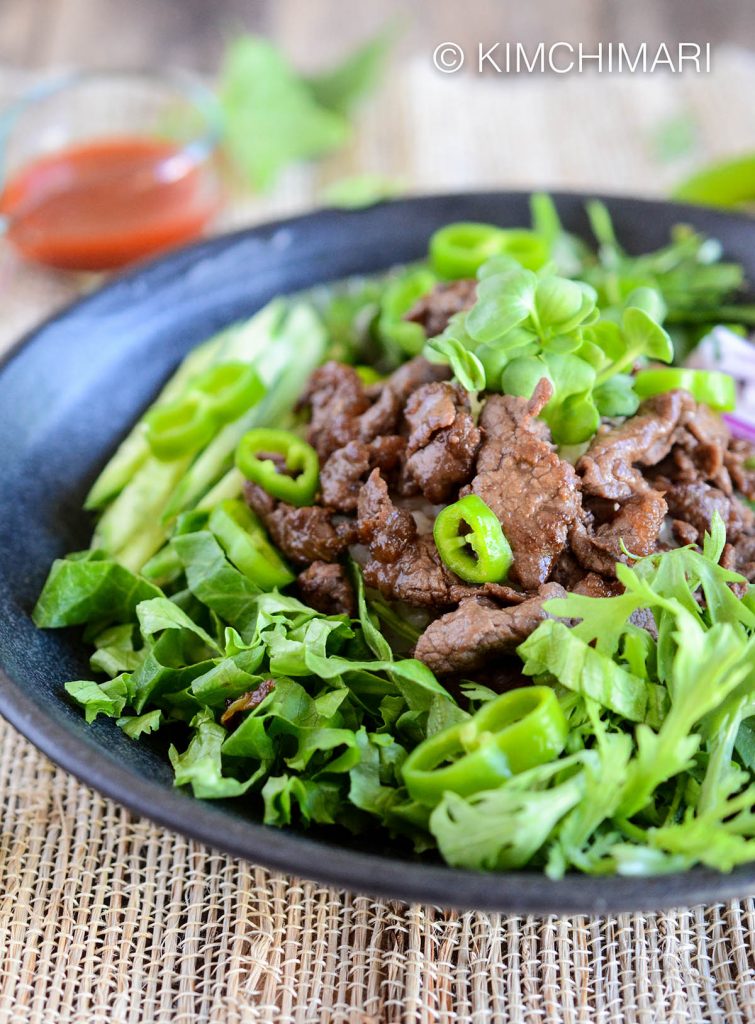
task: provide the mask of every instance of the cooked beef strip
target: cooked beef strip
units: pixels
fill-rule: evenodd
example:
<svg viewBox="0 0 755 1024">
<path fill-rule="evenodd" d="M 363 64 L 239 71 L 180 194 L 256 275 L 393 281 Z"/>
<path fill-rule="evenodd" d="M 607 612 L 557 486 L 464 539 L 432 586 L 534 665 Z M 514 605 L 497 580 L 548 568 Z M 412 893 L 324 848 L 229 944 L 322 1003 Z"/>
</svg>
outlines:
<svg viewBox="0 0 755 1024">
<path fill-rule="evenodd" d="M 750 529 L 747 533 L 741 536 L 734 545 L 736 556 L 736 569 L 750 582 L 755 582 L 755 534 Z"/>
<path fill-rule="evenodd" d="M 731 478 L 723 460 L 723 454 L 716 445 L 700 445 L 691 452 L 679 445 L 675 446 L 670 457 L 659 464 L 658 471 L 669 475 L 679 482 L 691 483 L 701 480 L 708 481 L 729 496 L 733 490 Z"/>
<path fill-rule="evenodd" d="M 568 591 L 573 590 L 585 576 L 585 569 L 576 559 L 570 549 L 568 548 L 563 551 L 556 564 L 551 575 L 552 581 L 557 582 Z"/>
<path fill-rule="evenodd" d="M 747 512 L 738 500 L 731 498 L 720 490 L 701 480 L 689 483 L 675 482 L 659 476 L 654 479 L 654 486 L 664 493 L 669 512 L 674 519 L 681 520 L 689 524 L 698 532 L 698 541 L 710 527 L 714 512 L 718 511 L 725 524 L 729 540 L 736 540 L 743 529 Z"/>
<path fill-rule="evenodd" d="M 329 361 L 314 371 L 306 389 L 299 402 L 300 406 L 309 406 L 311 414 L 308 436 L 309 443 L 316 449 L 322 462 L 337 449 L 341 448 L 358 435 L 357 418 L 371 406 L 361 380 L 353 367 L 333 361 Z"/>
<path fill-rule="evenodd" d="M 351 521 L 335 521 L 333 510 L 320 506 L 295 507 L 283 502 L 278 502 L 257 485 L 247 482 L 243 488 L 246 501 L 262 520 L 268 531 L 274 544 L 294 563 L 304 566 L 316 561 L 334 562 L 356 538 L 355 524 Z"/>
<path fill-rule="evenodd" d="M 375 398 L 374 405 L 359 418 L 358 435 L 362 441 L 370 441 L 381 435 L 397 433 L 405 403 L 411 394 L 424 384 L 448 379 L 451 375 L 449 367 L 444 364 L 433 364 L 421 357 L 416 357 L 400 367 L 384 381 L 373 386 L 368 393 Z"/>
<path fill-rule="evenodd" d="M 569 537 L 572 550 L 581 564 L 592 571 L 608 577 L 614 576 L 616 562 L 627 562 L 627 556 L 622 552 L 621 543 L 634 555 L 645 556 L 656 550 L 658 536 L 662 527 L 667 510 L 666 501 L 658 491 L 650 490 L 630 498 L 622 505 L 612 520 L 599 526 L 595 531 L 586 520 L 578 520 L 572 528 Z"/>
<path fill-rule="evenodd" d="M 352 616 L 356 614 L 356 602 L 354 592 L 346 568 L 340 564 L 317 561 L 308 566 L 297 578 L 297 586 L 301 599 L 311 607 L 326 614 L 345 614 Z"/>
<path fill-rule="evenodd" d="M 476 281 L 472 279 L 462 279 L 448 283 L 439 284 L 427 295 L 418 300 L 405 316 L 406 320 L 418 323 L 425 329 L 427 336 L 431 338 L 443 332 L 452 316 L 460 312 L 470 309 L 474 304 L 476 297 Z"/>
<path fill-rule="evenodd" d="M 369 445 L 371 468 L 377 467 L 384 473 L 389 473 L 399 465 L 406 448 L 406 442 L 404 438 L 397 435 L 383 435 L 375 438 Z"/>
<path fill-rule="evenodd" d="M 677 443 L 681 444 L 691 450 L 698 446 L 711 446 L 719 448 L 723 454 L 726 450 L 730 441 L 730 432 L 725 422 L 720 415 L 705 404 L 696 404 L 684 422 L 684 427 L 677 439 Z M 686 439 L 688 435 L 692 438 L 692 442 Z"/>
<path fill-rule="evenodd" d="M 699 537 L 698 530 L 691 524 L 679 519 L 673 519 L 671 524 L 672 534 L 682 547 L 683 546 L 697 543 Z"/>
<path fill-rule="evenodd" d="M 357 508 L 359 492 L 369 471 L 376 466 L 388 473 L 399 464 L 405 448 L 405 440 L 397 435 L 385 435 L 369 443 L 352 441 L 332 454 L 323 465 L 320 474 L 321 500 L 327 506 L 341 512 L 353 512 Z"/>
<path fill-rule="evenodd" d="M 445 382 L 434 382 L 420 387 L 409 396 L 404 407 L 404 417 L 408 432 L 407 441 L 407 451 L 412 453 L 425 446 L 437 432 L 454 424 L 459 411 L 469 409 L 467 394 L 458 386 Z"/>
<path fill-rule="evenodd" d="M 622 593 L 624 589 L 623 585 L 616 580 L 609 580 L 595 572 L 589 572 L 572 588 L 572 592 L 580 595 L 599 598 L 616 596 Z"/>
<path fill-rule="evenodd" d="M 309 406 L 311 413 L 308 435 L 309 442 L 316 449 L 323 465 L 332 454 L 352 441 L 371 442 L 382 435 L 397 434 L 404 405 L 409 395 L 423 384 L 446 379 L 450 376 L 449 367 L 443 364 L 432 364 L 419 356 L 403 365 L 384 381 L 366 389 L 353 367 L 331 361 L 314 371 L 307 387 L 299 402 L 299 407 Z"/>
<path fill-rule="evenodd" d="M 470 414 L 467 393 L 457 386 L 444 382 L 437 382 L 422 386 L 409 397 L 404 410 L 404 417 L 409 431 L 405 472 L 430 502 L 436 504 L 449 500 L 457 488 L 469 482 L 473 472 L 475 456 L 479 447 L 481 436 Z"/>
<path fill-rule="evenodd" d="M 374 469 L 360 492 L 358 503 L 358 532 L 361 543 L 368 547 L 373 558 L 380 562 L 387 563 L 396 562 L 402 554 L 411 548 L 417 537 L 417 526 L 409 510 L 397 508 L 389 496 L 387 483 L 381 475 L 379 469 Z"/>
<path fill-rule="evenodd" d="M 699 478 L 705 479 L 727 494 L 732 494 L 731 478 L 725 464 L 727 449 L 730 439 L 729 431 L 721 417 L 704 405 L 698 404 L 689 414 L 684 425 L 677 432 L 672 456 L 676 467 L 676 474 L 683 482 L 691 482 Z"/>
<path fill-rule="evenodd" d="M 463 595 L 468 595 L 473 589 L 465 585 L 443 565 L 431 536 L 422 536 L 403 549 L 395 560 L 387 562 L 373 558 L 364 565 L 363 573 L 366 584 L 379 590 L 389 600 L 404 601 L 408 604 L 417 607 L 445 608 L 457 603 Z"/>
<path fill-rule="evenodd" d="M 725 463 L 734 485 L 748 500 L 755 500 L 755 468 L 747 468 L 744 463 L 749 460 L 755 460 L 755 446 L 749 442 L 741 439 L 732 439 L 725 455 Z"/>
<path fill-rule="evenodd" d="M 492 583 L 481 586 L 466 585 L 442 563 L 431 535 L 419 536 L 414 518 L 407 509 L 398 508 L 390 497 L 386 482 L 376 468 L 360 492 L 358 512 L 359 539 L 370 551 L 371 559 L 363 567 L 365 582 L 381 592 L 388 600 L 401 600 L 412 606 L 445 608 L 470 595 L 483 594 L 507 603 L 518 603 L 525 596 L 508 586 Z"/>
<path fill-rule="evenodd" d="M 526 592 L 517 590 L 505 584 L 493 583 L 486 583 L 478 585 L 465 587 L 468 596 L 480 595 L 490 597 L 501 603 L 508 604 L 520 604 L 529 599 L 530 595 Z"/>
<path fill-rule="evenodd" d="M 566 592 L 558 584 L 549 583 L 540 588 L 537 595 L 516 606 L 501 608 L 485 597 L 469 597 L 464 599 L 457 609 L 444 615 L 430 623 L 417 642 L 414 655 L 438 675 L 471 672 L 483 666 L 488 659 L 513 652 L 548 615 L 542 608 L 543 602 L 551 598 L 565 596 Z"/>
<path fill-rule="evenodd" d="M 320 480 L 321 500 L 328 506 L 343 512 L 353 511 L 356 507 L 363 480 L 370 468 L 370 451 L 367 445 L 358 441 L 350 441 L 348 444 L 334 452 L 323 465 L 320 472 Z"/>
<path fill-rule="evenodd" d="M 471 490 L 482 498 L 500 520 L 514 556 L 510 577 L 526 590 L 534 591 L 548 578 L 566 545 L 569 529 L 580 516 L 581 504 L 578 478 L 572 466 L 558 456 L 549 440 L 546 425 L 535 418 L 553 393 L 550 383 L 544 378 L 538 385 L 530 401 L 514 396 L 493 395 L 485 402 L 480 421 L 483 440 L 477 457 L 477 474 L 471 483 Z"/>
<path fill-rule="evenodd" d="M 615 500 L 625 500 L 635 494 L 648 489 L 649 485 L 637 466 L 653 466 L 668 455 L 673 445 L 678 427 L 685 424 L 696 405 L 687 392 L 677 390 L 649 398 L 640 407 L 636 415 L 625 420 L 620 426 L 611 428 L 601 427 L 586 453 L 578 461 L 577 470 L 581 476 L 583 489 L 588 494 Z"/>
</svg>

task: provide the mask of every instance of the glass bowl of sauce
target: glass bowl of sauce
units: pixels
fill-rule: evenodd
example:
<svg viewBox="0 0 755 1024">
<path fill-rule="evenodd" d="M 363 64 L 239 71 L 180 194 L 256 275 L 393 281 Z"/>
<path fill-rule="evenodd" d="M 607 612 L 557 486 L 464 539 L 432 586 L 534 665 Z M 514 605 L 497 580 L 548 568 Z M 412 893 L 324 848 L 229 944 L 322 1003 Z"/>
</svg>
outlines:
<svg viewBox="0 0 755 1024">
<path fill-rule="evenodd" d="M 103 271 L 116 269 L 197 238 L 206 230 L 221 206 L 222 192 L 215 155 L 220 133 L 220 119 L 213 94 L 195 79 L 182 73 L 78 72 L 39 85 L 0 115 L 0 231 L 24 258 L 61 270 Z"/>
</svg>

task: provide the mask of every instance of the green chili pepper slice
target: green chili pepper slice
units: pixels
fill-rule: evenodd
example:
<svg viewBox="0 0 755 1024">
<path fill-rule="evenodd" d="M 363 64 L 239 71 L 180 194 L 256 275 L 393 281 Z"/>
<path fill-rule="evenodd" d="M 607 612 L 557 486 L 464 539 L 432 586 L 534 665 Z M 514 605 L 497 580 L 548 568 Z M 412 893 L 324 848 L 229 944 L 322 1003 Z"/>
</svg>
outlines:
<svg viewBox="0 0 755 1024">
<path fill-rule="evenodd" d="M 217 422 L 208 409 L 203 397 L 196 393 L 189 393 L 176 401 L 156 406 L 145 415 L 144 420 L 147 440 L 155 456 L 162 461 L 171 461 L 196 452 L 211 440 L 217 429 Z"/>
<path fill-rule="evenodd" d="M 354 365 L 355 371 L 364 385 L 368 386 L 380 383 L 383 379 L 383 375 L 378 372 L 374 367 L 364 364 Z"/>
<path fill-rule="evenodd" d="M 261 399 L 265 392 L 265 388 L 256 369 L 250 363 L 238 362 L 228 362 L 210 368 L 192 382 L 190 391 L 199 393 L 205 400 L 210 413 L 221 423 L 230 422 L 238 418 Z"/>
<path fill-rule="evenodd" d="M 502 229 L 488 224 L 472 222 L 457 222 L 445 226 L 434 233 L 431 237 L 429 245 L 429 255 L 431 266 L 439 276 L 452 279 L 474 277 L 482 264 L 489 258 L 503 253 Z"/>
<path fill-rule="evenodd" d="M 488 702 L 470 719 L 427 738 L 409 754 L 401 770 L 410 798 L 430 808 L 437 805 L 446 791 L 465 796 L 497 788 L 511 776 L 555 759 L 564 750 L 568 732 L 567 722 L 553 690 L 546 686 L 530 686 L 508 692 Z"/>
<path fill-rule="evenodd" d="M 437 549 L 444 564 L 463 580 L 470 583 L 500 582 L 506 577 L 513 560 L 513 554 L 497 517 L 479 496 L 470 494 L 442 510 L 435 520 L 433 535 Z"/>
<path fill-rule="evenodd" d="M 696 400 L 718 411 L 730 411 L 736 408 L 736 386 L 732 376 L 721 371 L 683 368 L 649 368 L 638 372 L 634 379 L 634 390 L 641 399 L 675 389 L 684 389 L 691 393 Z"/>
<path fill-rule="evenodd" d="M 230 362 L 211 367 L 193 381 L 183 397 L 172 402 L 159 405 L 149 411 L 144 418 L 147 440 L 155 456 L 164 461 L 170 461 L 198 451 L 210 441 L 222 424 L 235 420 L 260 400 L 266 390 L 254 366 L 241 362 Z"/>
<path fill-rule="evenodd" d="M 503 254 L 513 257 L 526 269 L 536 271 L 544 267 L 550 258 L 550 248 L 544 239 L 535 232 L 525 229 L 508 229 L 503 231 Z"/>
<path fill-rule="evenodd" d="M 257 484 L 271 495 L 295 506 L 303 506 L 311 504 L 316 493 L 319 479 L 319 461 L 316 451 L 307 443 L 289 431 L 269 428 L 258 428 L 250 431 L 242 437 L 236 451 L 236 466 L 247 479 Z M 270 456 L 279 455 L 287 473 L 283 472 Z"/>
<path fill-rule="evenodd" d="M 215 536 L 232 564 L 263 591 L 284 587 L 294 581 L 294 576 L 278 552 L 269 541 L 259 520 L 241 499 L 227 499 L 214 508 L 209 519 L 209 529 Z"/>
<path fill-rule="evenodd" d="M 474 277 L 484 262 L 493 256 L 509 255 L 527 269 L 538 270 L 546 264 L 550 256 L 549 246 L 543 238 L 534 232 L 524 229 L 504 229 L 488 224 L 473 222 L 460 222 L 447 225 L 434 233 L 430 239 L 429 252 L 431 267 L 439 276 L 450 279 Z"/>
</svg>

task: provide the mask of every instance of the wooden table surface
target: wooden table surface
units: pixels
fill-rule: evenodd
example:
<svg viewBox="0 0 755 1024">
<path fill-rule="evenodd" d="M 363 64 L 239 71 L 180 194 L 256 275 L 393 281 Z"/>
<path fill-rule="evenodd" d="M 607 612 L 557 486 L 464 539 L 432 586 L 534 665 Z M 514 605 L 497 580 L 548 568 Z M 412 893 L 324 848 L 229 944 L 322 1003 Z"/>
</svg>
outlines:
<svg viewBox="0 0 755 1024">
<path fill-rule="evenodd" d="M 316 67 L 395 16 L 405 26 L 401 44 L 404 53 L 426 51 L 429 57 L 436 43 L 451 40 L 466 46 L 479 42 L 520 41 L 528 44 L 561 40 L 587 43 L 614 40 L 628 43 L 668 41 L 731 42 L 755 48 L 755 0 L 446 0 L 0 0 L 0 62 L 33 69 L 59 64 L 99 66 L 145 67 L 168 62 L 212 72 L 217 66 L 225 39 L 240 28 L 268 35 L 284 46 L 297 62 Z"/>
</svg>

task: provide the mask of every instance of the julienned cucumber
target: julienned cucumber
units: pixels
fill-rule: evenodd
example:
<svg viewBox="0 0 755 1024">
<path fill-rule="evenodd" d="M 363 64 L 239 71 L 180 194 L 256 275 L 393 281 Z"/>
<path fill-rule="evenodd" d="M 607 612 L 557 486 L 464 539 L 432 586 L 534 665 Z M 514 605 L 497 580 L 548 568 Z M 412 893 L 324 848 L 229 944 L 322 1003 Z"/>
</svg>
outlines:
<svg viewBox="0 0 755 1024">
<path fill-rule="evenodd" d="M 234 423 L 228 425 L 196 456 L 165 462 L 152 456 L 144 434 L 142 421 L 132 430 L 92 488 L 86 505 L 90 508 L 105 508 L 93 536 L 92 547 L 102 550 L 136 572 L 165 544 L 173 518 L 181 511 L 191 508 L 231 470 L 233 452 L 240 436 L 252 427 L 277 423 L 290 412 L 310 373 L 321 362 L 327 340 L 318 316 L 308 304 L 301 302 L 291 305 L 276 299 L 243 325 L 236 325 L 189 354 L 160 394 L 158 401 L 175 398 L 195 375 L 208 366 L 231 360 L 253 363 L 268 391 L 256 406 Z"/>
</svg>

